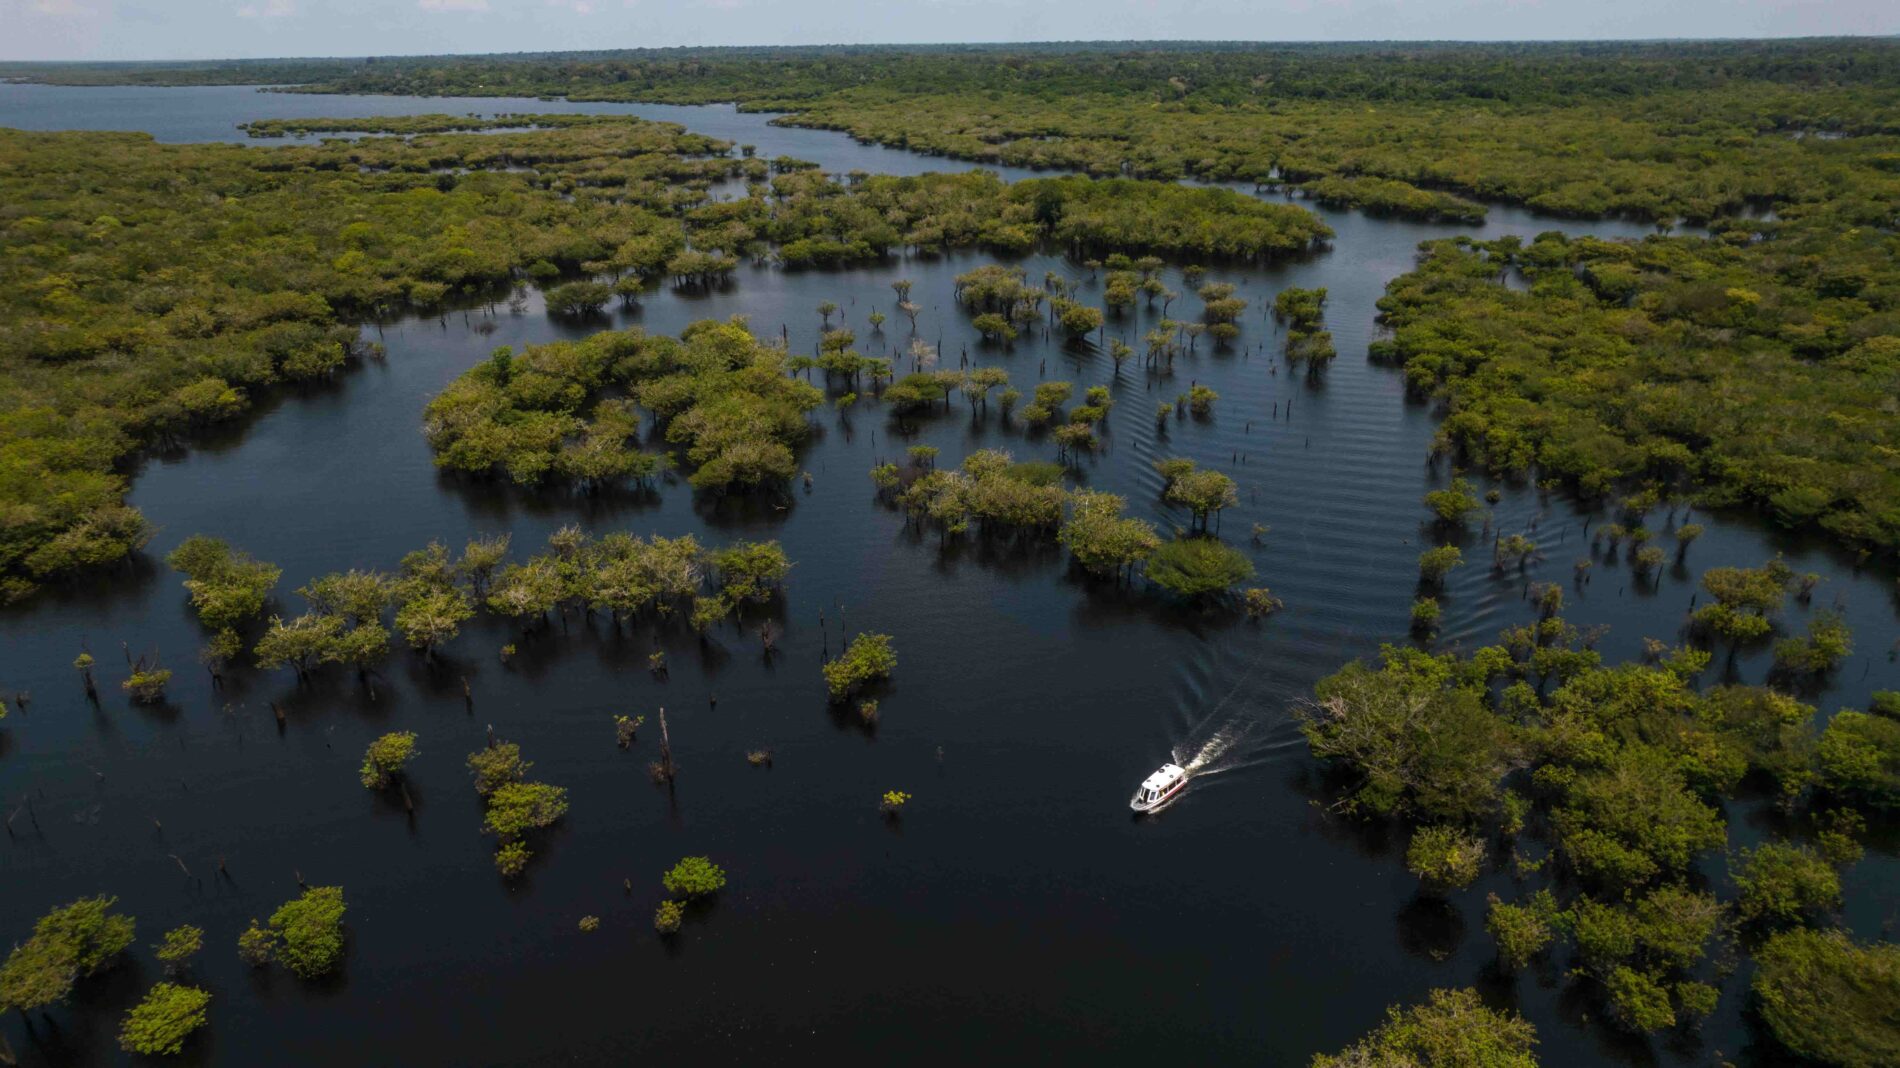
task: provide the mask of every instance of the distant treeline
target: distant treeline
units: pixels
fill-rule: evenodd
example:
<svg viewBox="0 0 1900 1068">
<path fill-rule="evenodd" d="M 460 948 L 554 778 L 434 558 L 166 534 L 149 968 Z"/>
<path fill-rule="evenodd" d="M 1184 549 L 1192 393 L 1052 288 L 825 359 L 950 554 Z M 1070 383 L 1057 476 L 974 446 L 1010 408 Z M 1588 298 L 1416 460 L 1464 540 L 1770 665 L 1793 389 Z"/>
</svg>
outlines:
<svg viewBox="0 0 1900 1068">
<path fill-rule="evenodd" d="M 1081 170 L 1092 175 L 1298 184 L 1329 203 L 1433 219 L 1476 222 L 1485 199 L 1513 202 L 1558 215 L 1703 222 L 1731 214 L 1834 197 L 1863 168 L 1894 168 L 1900 153 L 1877 136 L 1900 132 L 1900 43 L 1885 38 L 1722 42 L 1282 45 L 1150 43 L 759 49 L 695 49 L 184 64 L 0 65 L 0 75 L 70 83 L 188 84 L 274 82 L 299 92 L 544 97 L 585 101 L 738 102 L 747 108 L 790 111 L 787 123 L 846 131 L 862 140 L 978 162 Z"/>
<path fill-rule="evenodd" d="M 804 98 L 869 84 L 904 92 L 995 90 L 1061 95 L 1072 92 L 1126 92 L 1168 87 L 1183 95 L 1232 104 L 1232 94 L 1322 99 L 1439 100 L 1467 99 L 1568 103 L 1583 97 L 1623 98 L 1669 89 L 1714 88 L 1752 80 L 1806 87 L 1841 85 L 1895 86 L 1900 80 L 1893 40 L 1847 38 L 1786 41 L 1413 43 L 1082 42 L 642 49 L 508 54 L 132 63 L 0 63 L 0 77 L 63 84 L 301 84 L 326 92 L 388 92 L 457 95 L 569 95 L 580 82 L 598 99 L 755 100 Z"/>
</svg>

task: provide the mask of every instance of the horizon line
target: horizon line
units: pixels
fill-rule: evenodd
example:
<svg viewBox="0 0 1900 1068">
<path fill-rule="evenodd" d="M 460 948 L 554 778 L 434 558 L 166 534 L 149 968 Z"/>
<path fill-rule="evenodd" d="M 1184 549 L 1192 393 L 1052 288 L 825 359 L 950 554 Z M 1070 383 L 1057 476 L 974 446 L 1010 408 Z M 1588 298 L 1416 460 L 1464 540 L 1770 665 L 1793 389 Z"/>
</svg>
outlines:
<svg viewBox="0 0 1900 1068">
<path fill-rule="evenodd" d="M 13 67 L 131 66 L 169 64 L 328 62 L 428 59 L 477 59 L 501 57 L 607 56 L 630 53 L 682 53 L 727 51 L 784 52 L 818 49 L 839 49 L 901 51 L 916 49 L 1004 49 L 1015 46 L 1127 46 L 1131 49 L 1152 45 L 1181 46 L 1471 46 L 1612 44 L 1619 45 L 1725 43 L 1785 43 L 1850 41 L 1873 42 L 1900 42 L 1900 34 L 1831 34 L 1775 36 L 1623 37 L 1425 38 L 1356 38 L 1352 39 L 1236 38 L 1084 38 L 848 43 L 657 45 L 608 48 L 471 52 L 310 55 L 157 57 L 132 59 L 0 59 L 0 63 Z"/>
</svg>

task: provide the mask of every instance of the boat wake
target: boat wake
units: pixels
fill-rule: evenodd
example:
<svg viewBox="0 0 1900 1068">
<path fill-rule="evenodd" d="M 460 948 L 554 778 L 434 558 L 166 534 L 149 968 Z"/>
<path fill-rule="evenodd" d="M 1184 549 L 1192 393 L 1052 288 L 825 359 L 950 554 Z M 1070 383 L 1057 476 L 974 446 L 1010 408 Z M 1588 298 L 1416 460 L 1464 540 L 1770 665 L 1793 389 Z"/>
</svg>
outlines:
<svg viewBox="0 0 1900 1068">
<path fill-rule="evenodd" d="M 1186 770 L 1191 777 L 1234 770 L 1254 762 L 1243 759 L 1246 751 L 1244 745 L 1257 723 L 1243 715 L 1236 715 L 1219 722 L 1199 740 L 1192 739 L 1171 749 L 1174 761 Z"/>
<path fill-rule="evenodd" d="M 1181 741 L 1170 747 L 1171 763 L 1185 771 L 1185 782 L 1163 804 L 1170 804 L 1191 789 L 1193 780 L 1240 770 L 1266 763 L 1276 748 L 1266 727 L 1268 703 L 1247 688 L 1266 659 L 1263 654 L 1214 706 L 1185 728 Z"/>
</svg>

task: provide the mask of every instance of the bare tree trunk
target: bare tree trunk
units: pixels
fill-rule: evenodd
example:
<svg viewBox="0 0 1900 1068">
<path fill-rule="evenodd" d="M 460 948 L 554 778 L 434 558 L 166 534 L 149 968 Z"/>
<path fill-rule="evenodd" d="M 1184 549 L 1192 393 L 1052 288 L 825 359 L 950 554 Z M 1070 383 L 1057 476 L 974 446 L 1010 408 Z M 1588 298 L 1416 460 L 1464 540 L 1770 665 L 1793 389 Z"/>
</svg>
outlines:
<svg viewBox="0 0 1900 1068">
<path fill-rule="evenodd" d="M 672 783 L 675 773 L 675 768 L 670 747 L 670 742 L 664 709 L 662 706 L 658 712 L 658 716 L 661 733 L 661 741 L 660 768 L 664 779 L 668 784 Z"/>
</svg>

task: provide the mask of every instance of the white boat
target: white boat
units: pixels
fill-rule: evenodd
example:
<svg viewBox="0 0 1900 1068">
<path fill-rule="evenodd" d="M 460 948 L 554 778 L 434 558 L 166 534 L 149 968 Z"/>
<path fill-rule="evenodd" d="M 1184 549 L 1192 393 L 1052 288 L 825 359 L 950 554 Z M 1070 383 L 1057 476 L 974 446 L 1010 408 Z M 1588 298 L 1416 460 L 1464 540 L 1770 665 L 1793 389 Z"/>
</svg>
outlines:
<svg viewBox="0 0 1900 1068">
<path fill-rule="evenodd" d="M 1170 802 L 1183 790 L 1188 780 L 1188 775 L 1185 769 L 1173 763 L 1167 763 L 1143 780 L 1130 802 L 1131 809 L 1139 814 L 1156 811 Z"/>
</svg>

